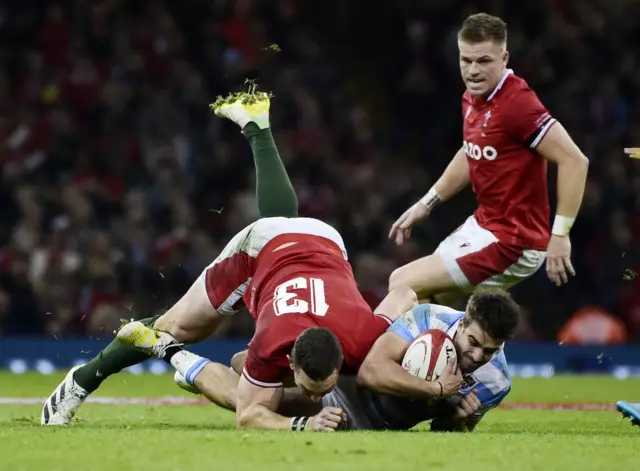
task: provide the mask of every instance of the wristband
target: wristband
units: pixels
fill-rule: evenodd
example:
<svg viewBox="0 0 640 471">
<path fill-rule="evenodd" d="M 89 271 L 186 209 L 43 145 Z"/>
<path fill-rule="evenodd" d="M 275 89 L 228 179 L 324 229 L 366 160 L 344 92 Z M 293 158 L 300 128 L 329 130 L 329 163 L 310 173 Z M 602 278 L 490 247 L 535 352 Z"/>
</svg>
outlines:
<svg viewBox="0 0 640 471">
<path fill-rule="evenodd" d="M 306 427 L 309 420 L 309 417 L 305 416 L 300 416 L 302 417 L 294 417 L 292 423 L 291 430 L 294 431 L 304 431 Z"/>
<path fill-rule="evenodd" d="M 574 223 L 575 218 L 565 217 L 567 216 L 556 215 L 554 221 L 552 229 L 552 234 L 558 236 L 568 236 L 571 229 Z"/>
<path fill-rule="evenodd" d="M 437 191 L 434 186 L 430 189 L 426 195 L 419 200 L 420 204 L 421 203 L 430 211 L 439 203 L 443 200 Z"/>
<path fill-rule="evenodd" d="M 443 396 L 443 386 L 441 382 L 439 381 L 436 382 L 439 384 L 440 388 L 440 393 L 439 398 L 442 398 Z"/>
</svg>

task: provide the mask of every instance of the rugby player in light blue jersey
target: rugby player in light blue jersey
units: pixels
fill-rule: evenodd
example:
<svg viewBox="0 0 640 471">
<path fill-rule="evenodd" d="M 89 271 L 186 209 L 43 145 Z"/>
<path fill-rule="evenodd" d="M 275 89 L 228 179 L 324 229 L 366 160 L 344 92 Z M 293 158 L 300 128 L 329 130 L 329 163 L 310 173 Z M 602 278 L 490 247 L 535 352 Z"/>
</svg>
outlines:
<svg viewBox="0 0 640 471">
<path fill-rule="evenodd" d="M 356 380 L 346 377 L 338 383 L 338 387 L 323 398 L 323 405 L 339 407 L 344 410 L 349 418 L 348 427 L 355 429 L 409 429 L 421 422 L 431 420 L 431 431 L 472 431 L 486 413 L 500 404 L 511 389 L 511 381 L 503 348 L 504 342 L 513 338 L 518 328 L 520 309 L 506 291 L 478 287 L 471 297 L 464 312 L 433 304 L 421 304 L 406 313 L 392 324 L 386 333 L 377 340 L 360 369 Z M 433 383 L 411 376 L 400 365 L 406 351 L 415 338 L 428 329 L 442 330 L 452 337 L 457 351 L 459 369 L 464 379 L 461 389 L 450 396 L 445 390 L 442 397 L 433 397 Z"/>
</svg>

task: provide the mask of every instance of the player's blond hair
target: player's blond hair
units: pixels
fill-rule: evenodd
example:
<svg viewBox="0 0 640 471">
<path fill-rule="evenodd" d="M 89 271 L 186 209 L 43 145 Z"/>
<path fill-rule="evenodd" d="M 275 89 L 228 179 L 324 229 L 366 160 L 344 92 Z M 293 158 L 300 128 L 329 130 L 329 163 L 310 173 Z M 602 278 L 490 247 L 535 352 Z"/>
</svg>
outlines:
<svg viewBox="0 0 640 471">
<path fill-rule="evenodd" d="M 490 41 L 500 44 L 506 44 L 507 38 L 507 24 L 501 18 L 485 13 L 479 13 L 468 16 L 463 22 L 461 28 L 458 33 L 458 38 L 466 43 L 475 44 Z"/>
</svg>

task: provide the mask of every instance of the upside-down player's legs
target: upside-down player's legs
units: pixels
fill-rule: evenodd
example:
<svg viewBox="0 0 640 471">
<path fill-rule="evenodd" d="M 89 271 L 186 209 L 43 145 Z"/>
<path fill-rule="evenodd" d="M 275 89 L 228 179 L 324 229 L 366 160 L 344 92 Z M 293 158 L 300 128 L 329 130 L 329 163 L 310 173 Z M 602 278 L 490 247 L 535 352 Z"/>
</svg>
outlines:
<svg viewBox="0 0 640 471">
<path fill-rule="evenodd" d="M 242 132 L 248 140 L 253 153 L 256 172 L 256 196 L 259 213 L 261 218 L 276 217 L 298 217 L 298 205 L 297 196 L 277 149 L 270 128 L 261 129 L 257 124 L 250 122 L 244 128 Z"/>
<path fill-rule="evenodd" d="M 155 356 L 166 361 L 176 368 L 189 386 L 194 386 L 213 402 L 227 409 L 235 409 L 235 390 L 239 376 L 224 365 L 214 363 L 182 349 L 180 344 L 196 342 L 205 338 L 216 328 L 225 317 L 235 314 L 244 304 L 243 299 L 254 273 L 252 267 L 263 248 L 273 239 L 284 234 L 306 234 L 320 236 L 332 241 L 341 249 L 346 259 L 347 255 L 342 238 L 334 228 L 317 219 L 275 217 L 261 219 L 251 224 L 234 236 L 216 259 L 202 273 L 185 296 L 152 326 L 139 322 L 133 322 L 123 327 L 118 333 L 118 338 L 127 348 L 134 347 L 149 355 Z M 245 363 L 241 357 L 239 365 Z M 158 336 L 153 331 L 161 331 Z"/>
<path fill-rule="evenodd" d="M 279 155 L 269 128 L 269 100 L 259 100 L 249 108 L 235 104 L 229 107 L 230 114 L 225 111 L 215 110 L 217 114 L 240 124 L 253 152 L 256 169 L 256 192 L 259 211 L 262 217 L 280 216 L 289 217 L 297 217 L 297 198 Z M 42 423 L 48 425 L 65 425 L 69 422 L 88 394 L 96 390 L 107 377 L 135 364 L 142 362 L 149 357 L 143 353 L 114 341 L 86 365 L 72 370 L 46 401 L 43 408 Z M 158 327 L 166 329 L 185 342 L 197 341 L 207 337 L 217 328 L 221 321 L 215 310 L 203 294 L 203 286 L 196 281 L 186 295 L 159 320 Z M 148 325 L 154 324 L 156 318 L 149 318 L 142 321 Z"/>
<path fill-rule="evenodd" d="M 212 335 L 222 323 L 224 319 L 212 305 L 207 295 L 206 289 L 201 279 L 197 279 L 182 298 L 170 309 L 156 320 L 153 327 L 169 333 L 181 343 L 195 343 L 204 340 Z"/>
<path fill-rule="evenodd" d="M 250 235 L 253 225 L 250 225 L 233 238 L 214 261 L 193 284 L 184 296 L 162 316 L 137 322 L 143 326 L 151 326 L 171 334 L 178 342 L 185 343 L 197 342 L 207 338 L 220 326 L 224 319 L 224 315 L 231 315 L 241 308 L 239 304 L 246 288 L 251 274 L 247 265 L 235 262 L 245 255 L 252 241 Z M 87 364 L 70 373 L 45 402 L 42 412 L 41 423 L 45 425 L 67 425 L 88 394 L 96 390 L 106 378 L 128 367 L 145 361 L 149 356 L 144 352 L 115 340 Z"/>
</svg>

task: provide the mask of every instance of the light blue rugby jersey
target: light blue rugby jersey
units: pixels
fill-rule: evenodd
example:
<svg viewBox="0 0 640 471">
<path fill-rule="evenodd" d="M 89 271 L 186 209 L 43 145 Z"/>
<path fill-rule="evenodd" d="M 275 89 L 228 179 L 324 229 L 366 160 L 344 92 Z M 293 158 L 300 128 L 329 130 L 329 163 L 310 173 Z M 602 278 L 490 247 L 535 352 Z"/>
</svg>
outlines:
<svg viewBox="0 0 640 471">
<path fill-rule="evenodd" d="M 463 396 L 475 389 L 482 406 L 474 416 L 481 417 L 488 411 L 498 406 L 511 390 L 511 380 L 504 352 L 502 348 L 490 362 L 480 367 L 473 373 L 465 376 L 466 387 L 448 400 L 452 404 L 457 404 Z M 399 318 L 387 330 L 410 342 L 411 342 L 424 331 L 430 329 L 437 329 L 445 332 L 453 338 L 464 313 L 444 306 L 433 304 L 420 304 Z"/>
<path fill-rule="evenodd" d="M 466 386 L 456 394 L 447 399 L 433 400 L 418 400 L 409 398 L 376 393 L 366 388 L 358 388 L 358 398 L 364 412 L 375 429 L 409 429 L 421 422 L 439 417 L 445 417 L 454 412 L 455 406 L 463 396 L 475 389 L 482 406 L 473 416 L 481 417 L 489 410 L 499 405 L 511 388 L 511 382 L 504 353 L 501 349 L 490 362 L 478 368 L 474 373 L 465 376 Z M 388 331 L 392 332 L 409 342 L 413 341 L 419 334 L 429 329 L 437 329 L 447 332 L 452 338 L 464 313 L 443 306 L 432 304 L 422 304 L 407 312 L 390 326 Z"/>
</svg>

